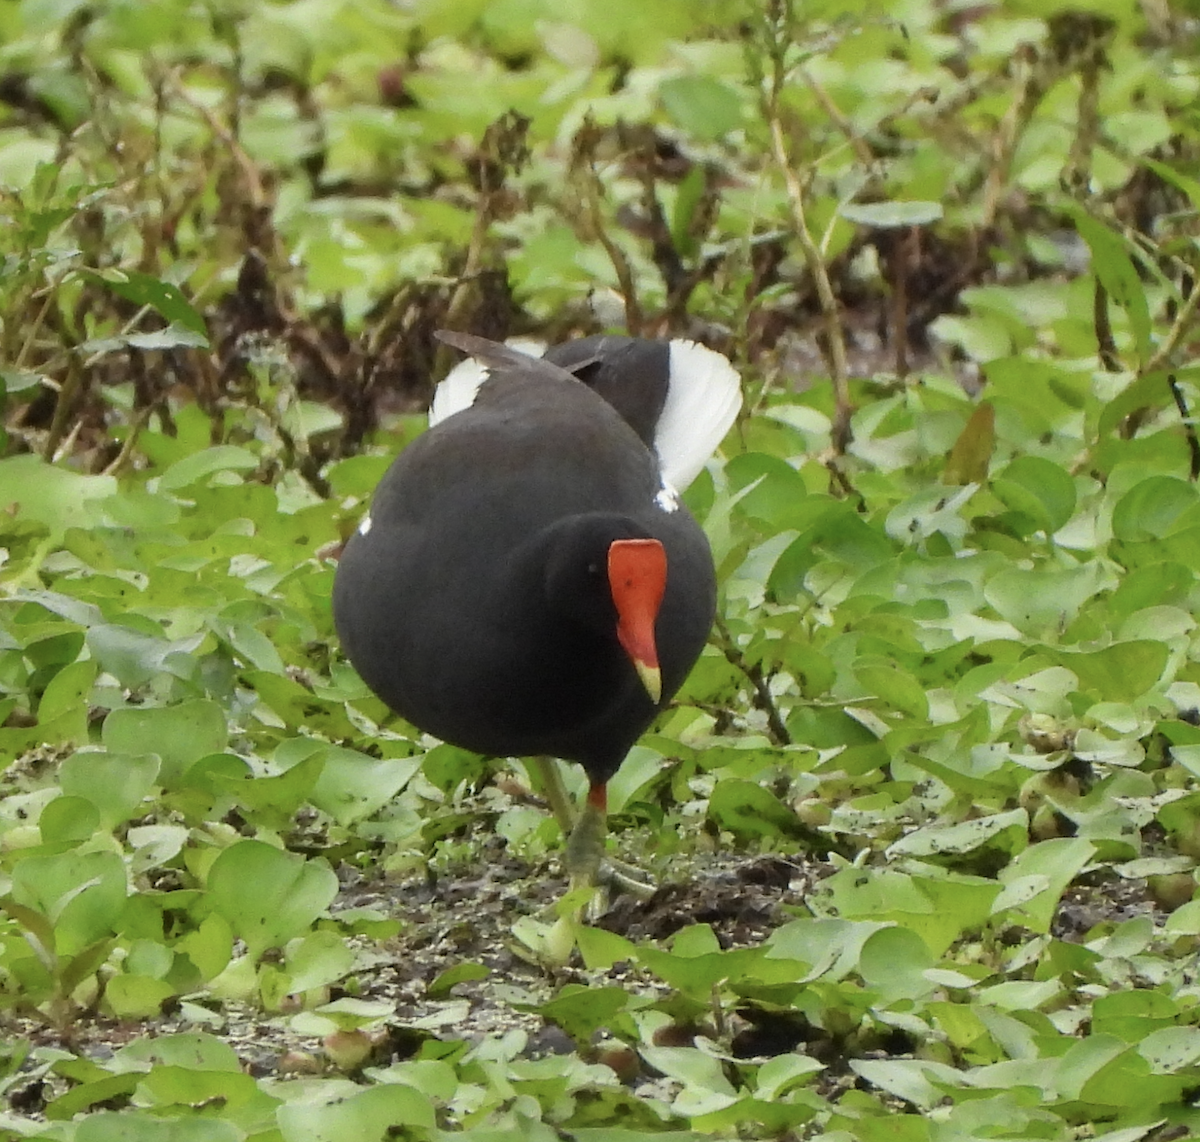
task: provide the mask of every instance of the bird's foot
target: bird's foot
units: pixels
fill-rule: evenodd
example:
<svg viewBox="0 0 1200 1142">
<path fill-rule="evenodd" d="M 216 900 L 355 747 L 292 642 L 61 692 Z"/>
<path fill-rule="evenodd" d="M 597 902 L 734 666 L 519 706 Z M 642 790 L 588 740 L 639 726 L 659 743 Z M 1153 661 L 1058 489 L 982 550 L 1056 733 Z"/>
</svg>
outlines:
<svg viewBox="0 0 1200 1142">
<path fill-rule="evenodd" d="M 657 890 L 657 885 L 640 869 L 611 857 L 605 857 L 601 862 L 596 875 L 598 884 L 606 886 L 614 886 L 642 901 L 648 900 Z"/>
</svg>

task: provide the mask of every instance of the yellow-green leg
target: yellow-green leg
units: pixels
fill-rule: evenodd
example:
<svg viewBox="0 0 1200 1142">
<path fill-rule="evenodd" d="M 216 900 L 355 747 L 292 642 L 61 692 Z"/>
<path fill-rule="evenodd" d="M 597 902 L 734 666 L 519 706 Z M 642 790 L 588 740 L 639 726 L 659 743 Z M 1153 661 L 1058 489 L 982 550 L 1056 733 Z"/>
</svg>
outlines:
<svg viewBox="0 0 1200 1142">
<path fill-rule="evenodd" d="M 541 780 L 544 794 L 567 840 L 565 863 L 573 888 L 614 885 L 642 899 L 647 899 L 655 890 L 655 886 L 644 881 L 627 865 L 603 855 L 607 830 L 603 787 L 594 787 L 577 815 L 562 780 L 559 764 L 555 759 L 542 756 L 533 759 Z"/>
</svg>

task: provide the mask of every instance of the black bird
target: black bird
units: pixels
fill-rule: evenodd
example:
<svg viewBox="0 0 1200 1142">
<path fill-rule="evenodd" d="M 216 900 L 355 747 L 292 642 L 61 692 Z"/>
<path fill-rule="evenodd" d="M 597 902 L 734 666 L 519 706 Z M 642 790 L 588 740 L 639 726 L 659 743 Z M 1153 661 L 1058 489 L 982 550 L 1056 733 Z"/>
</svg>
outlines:
<svg viewBox="0 0 1200 1142">
<path fill-rule="evenodd" d="M 333 594 L 334 618 L 344 650 L 370 688 L 391 708 L 423 731 L 482 754 L 539 758 L 563 829 L 572 832 L 566 859 L 574 880 L 593 883 L 601 860 L 607 782 L 701 654 L 714 617 L 716 590 L 711 552 L 704 533 L 676 495 L 704 464 L 733 421 L 741 402 L 739 377 L 725 357 L 691 342 L 595 337 L 555 347 L 543 360 L 479 337 L 442 332 L 438 338 L 472 355 L 484 368 L 465 361 L 437 388 L 428 430 L 405 448 L 383 476 L 369 511 L 340 557 Z M 552 761 L 556 757 L 581 763 L 591 783 L 586 807 L 574 822 Z"/>
</svg>

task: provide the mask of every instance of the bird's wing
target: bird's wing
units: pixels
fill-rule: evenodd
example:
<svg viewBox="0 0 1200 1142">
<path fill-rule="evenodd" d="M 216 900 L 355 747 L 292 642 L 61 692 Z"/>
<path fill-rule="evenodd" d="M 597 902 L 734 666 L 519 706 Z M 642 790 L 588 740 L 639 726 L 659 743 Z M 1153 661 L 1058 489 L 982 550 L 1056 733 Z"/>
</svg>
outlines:
<svg viewBox="0 0 1200 1142">
<path fill-rule="evenodd" d="M 592 354 L 564 369 L 541 359 L 546 349 L 545 343 L 534 339 L 516 338 L 504 344 L 461 332 L 440 330 L 434 336 L 442 342 L 469 354 L 469 359 L 458 364 L 436 388 L 429 412 L 430 427 L 472 405 L 482 384 L 491 373 L 514 370 L 551 380 L 574 379 L 574 373 L 599 360 L 598 355 Z"/>
</svg>

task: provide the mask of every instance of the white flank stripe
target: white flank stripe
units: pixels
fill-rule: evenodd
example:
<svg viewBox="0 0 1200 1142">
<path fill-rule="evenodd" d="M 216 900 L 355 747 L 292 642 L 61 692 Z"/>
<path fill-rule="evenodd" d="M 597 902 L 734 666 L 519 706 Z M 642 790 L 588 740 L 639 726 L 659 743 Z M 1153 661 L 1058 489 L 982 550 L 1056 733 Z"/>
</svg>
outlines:
<svg viewBox="0 0 1200 1142">
<path fill-rule="evenodd" d="M 487 367 L 468 357 L 455 366 L 438 385 L 434 393 L 429 412 L 429 426 L 433 427 L 450 416 L 471 406 L 480 387 L 489 374 Z M 548 348 L 544 342 L 527 338 L 512 338 L 505 343 L 512 348 L 540 358 Z"/>
</svg>

